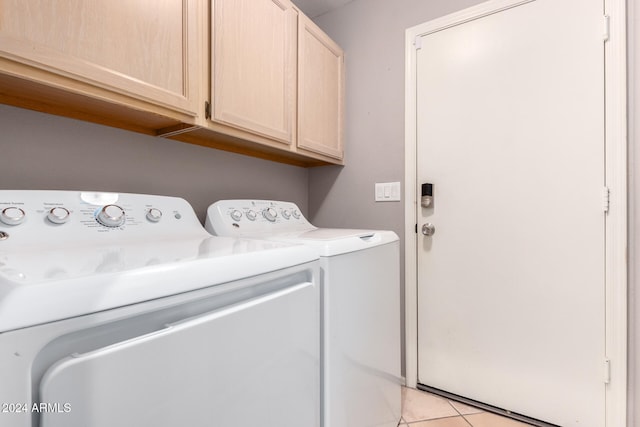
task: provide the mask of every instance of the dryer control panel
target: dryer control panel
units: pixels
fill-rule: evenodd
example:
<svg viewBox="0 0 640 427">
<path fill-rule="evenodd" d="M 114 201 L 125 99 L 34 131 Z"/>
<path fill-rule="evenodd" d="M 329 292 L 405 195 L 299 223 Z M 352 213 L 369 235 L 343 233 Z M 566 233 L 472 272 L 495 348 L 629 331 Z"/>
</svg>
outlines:
<svg viewBox="0 0 640 427">
<path fill-rule="evenodd" d="M 129 271 L 139 268 L 197 258 L 203 250 L 202 243 L 211 237 L 203 228 L 189 203 L 180 198 L 161 196 L 117 193 L 62 191 L 26 191 L 0 190 L 0 296 L 3 284 L 10 286 L 42 283 L 50 281 Z"/>
<path fill-rule="evenodd" d="M 108 242 L 117 242 L 131 238 L 152 240 L 193 235 L 202 235 L 202 227 L 189 203 L 180 198 L 164 196 L 121 193 L 32 190 L 21 191 L 11 190 L 0 190 L 0 249 L 19 249 L 34 245 L 40 248 L 51 245 L 68 246 L 78 243 L 98 244 Z"/>
<path fill-rule="evenodd" d="M 302 214 L 297 205 L 291 202 L 264 200 L 221 200 L 208 207 L 205 227 L 211 234 L 222 236 L 258 236 L 262 234 L 282 233 L 316 229 Z"/>
</svg>

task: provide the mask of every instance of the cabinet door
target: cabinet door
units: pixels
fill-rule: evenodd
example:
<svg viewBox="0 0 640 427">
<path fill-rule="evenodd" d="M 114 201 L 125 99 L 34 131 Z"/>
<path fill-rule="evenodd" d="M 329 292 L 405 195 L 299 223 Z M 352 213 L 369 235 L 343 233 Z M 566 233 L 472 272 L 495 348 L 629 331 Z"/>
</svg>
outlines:
<svg viewBox="0 0 640 427">
<path fill-rule="evenodd" d="M 344 76 L 344 55 L 343 50 L 305 16 L 301 15 L 299 20 L 298 81 L 298 110 L 299 118 L 297 147 L 339 159 L 343 159 L 343 144 L 342 140 L 343 120 Z"/>
<path fill-rule="evenodd" d="M 71 1 L 31 0 L 0 0 L 0 57 L 52 73 L 51 75 L 62 76 L 193 116 L 196 111 L 196 93 L 195 77 L 199 70 L 190 63 L 195 60 L 197 49 L 197 14 L 198 0 L 93 0 Z M 51 85 L 55 86 L 56 79 L 52 76 Z"/>
<path fill-rule="evenodd" d="M 214 0 L 212 42 L 212 80 L 213 120 L 274 139 L 287 144 L 292 144 L 295 119 L 296 25 L 297 13 L 290 2 L 281 0 Z"/>
</svg>

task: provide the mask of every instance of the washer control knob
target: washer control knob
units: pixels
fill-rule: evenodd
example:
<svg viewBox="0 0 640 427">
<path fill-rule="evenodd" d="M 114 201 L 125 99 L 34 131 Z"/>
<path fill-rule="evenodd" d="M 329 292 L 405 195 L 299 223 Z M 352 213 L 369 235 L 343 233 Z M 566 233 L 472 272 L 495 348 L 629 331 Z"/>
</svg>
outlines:
<svg viewBox="0 0 640 427">
<path fill-rule="evenodd" d="M 293 210 L 292 215 L 295 219 L 299 219 L 301 215 L 300 216 L 300 212 L 296 209 L 297 210 Z"/>
<path fill-rule="evenodd" d="M 263 214 L 264 218 L 268 220 L 270 222 L 274 222 L 276 221 L 277 213 L 275 209 L 270 207 L 264 210 L 263 209 Z"/>
<path fill-rule="evenodd" d="M 242 216 L 242 212 L 238 210 L 233 210 L 230 215 L 233 220 L 237 222 L 241 220 Z"/>
<path fill-rule="evenodd" d="M 285 210 L 282 211 L 282 215 L 286 220 L 290 219 L 291 215 L 290 211 L 285 209 Z"/>
<path fill-rule="evenodd" d="M 18 225 L 22 223 L 25 219 L 26 214 L 21 208 L 15 207 L 7 207 L 0 212 L 0 221 L 7 225 Z"/>
<path fill-rule="evenodd" d="M 100 211 L 97 216 L 97 221 L 101 224 L 108 227 L 118 227 L 124 224 L 126 219 L 125 212 L 123 208 L 119 206 L 111 204 L 103 207 Z"/>
<path fill-rule="evenodd" d="M 153 223 L 155 223 L 159 222 L 162 218 L 162 211 L 156 208 L 151 208 L 147 210 L 146 216 L 147 220 Z"/>
<path fill-rule="evenodd" d="M 251 221 L 255 221 L 257 217 L 256 211 L 250 210 L 246 212 L 246 217 Z"/>
<path fill-rule="evenodd" d="M 63 207 L 54 207 L 47 213 L 47 218 L 51 223 L 56 224 L 63 224 L 67 222 L 70 218 L 71 214 L 69 210 Z"/>
</svg>

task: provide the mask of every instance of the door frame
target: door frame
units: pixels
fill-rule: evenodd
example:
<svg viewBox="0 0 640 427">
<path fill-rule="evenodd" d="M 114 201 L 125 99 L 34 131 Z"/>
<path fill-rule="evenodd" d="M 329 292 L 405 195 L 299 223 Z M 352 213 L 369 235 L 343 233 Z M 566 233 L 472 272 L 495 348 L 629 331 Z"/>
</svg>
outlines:
<svg viewBox="0 0 640 427">
<path fill-rule="evenodd" d="M 606 427 L 626 427 L 627 413 L 627 199 L 627 113 L 626 0 L 603 0 L 603 44 L 605 59 L 605 180 L 610 192 L 605 231 L 605 348 L 608 371 L 603 367 L 603 383 L 605 387 Z M 416 38 L 536 0 L 491 0 L 473 7 L 406 29 L 405 48 L 405 225 L 405 378 L 407 387 L 416 388 L 418 375 L 418 355 L 417 258 L 418 236 L 416 229 L 418 196 L 416 159 L 417 147 L 416 120 Z"/>
</svg>

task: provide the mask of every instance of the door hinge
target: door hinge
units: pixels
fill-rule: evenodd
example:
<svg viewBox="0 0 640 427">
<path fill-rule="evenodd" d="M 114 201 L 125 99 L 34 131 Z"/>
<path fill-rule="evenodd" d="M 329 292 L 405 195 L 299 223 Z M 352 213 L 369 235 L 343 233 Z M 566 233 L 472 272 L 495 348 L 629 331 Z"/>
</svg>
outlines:
<svg viewBox="0 0 640 427">
<path fill-rule="evenodd" d="M 610 201 L 610 191 L 608 187 L 604 187 L 603 192 L 603 209 L 605 213 L 609 213 Z"/>
<path fill-rule="evenodd" d="M 604 42 L 608 42 L 610 35 L 610 19 L 609 15 L 604 15 L 604 19 L 603 38 Z"/>
<path fill-rule="evenodd" d="M 210 119 L 211 117 L 211 104 L 207 101 L 205 101 L 205 117 L 206 119 Z"/>
<path fill-rule="evenodd" d="M 415 232 L 417 235 L 418 231 L 418 224 L 415 224 Z"/>
<path fill-rule="evenodd" d="M 604 380 L 605 384 L 609 384 L 611 380 L 611 370 L 610 361 L 609 359 L 605 359 L 604 364 Z"/>
<path fill-rule="evenodd" d="M 413 43 L 416 50 L 421 49 L 422 47 L 422 36 L 416 36 Z"/>
</svg>

